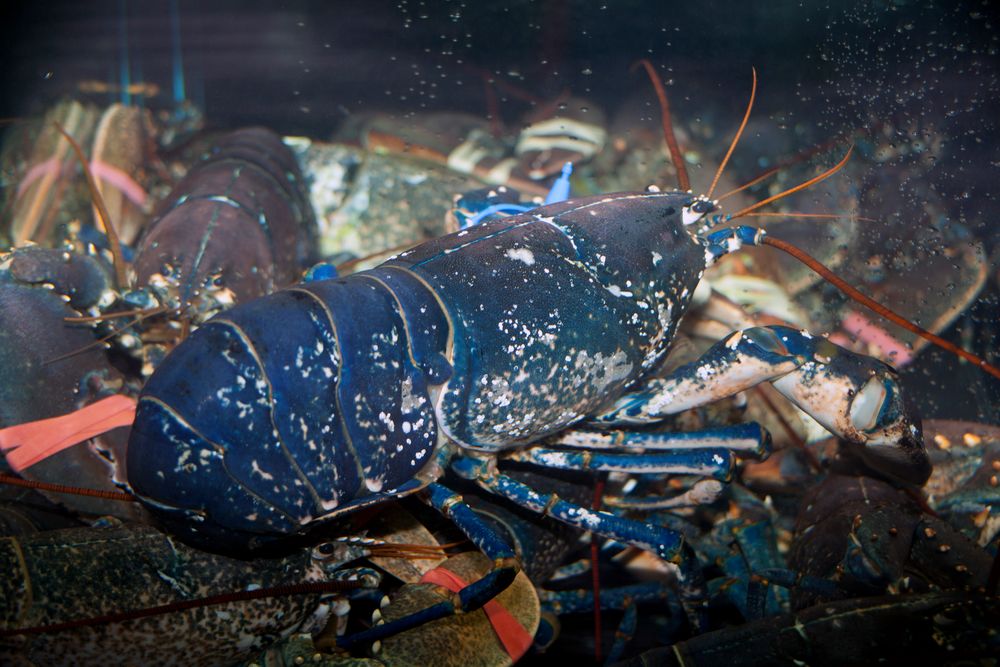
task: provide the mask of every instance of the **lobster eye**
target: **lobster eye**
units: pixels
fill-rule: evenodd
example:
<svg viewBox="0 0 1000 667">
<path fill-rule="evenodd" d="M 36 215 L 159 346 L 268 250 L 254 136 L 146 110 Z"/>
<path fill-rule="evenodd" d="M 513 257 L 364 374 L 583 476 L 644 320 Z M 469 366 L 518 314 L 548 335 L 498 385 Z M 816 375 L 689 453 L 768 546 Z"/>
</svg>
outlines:
<svg viewBox="0 0 1000 667">
<path fill-rule="evenodd" d="M 322 543 L 314 547 L 314 557 L 328 557 L 334 555 L 338 547 L 333 542 L 325 542 L 327 543 Z"/>
<path fill-rule="evenodd" d="M 685 226 L 693 224 L 702 218 L 707 214 L 717 210 L 717 203 L 702 196 L 700 196 L 687 205 L 682 208 L 682 221 Z"/>
<path fill-rule="evenodd" d="M 877 377 L 871 377 L 857 393 L 851 404 L 849 413 L 852 424 L 857 429 L 864 432 L 869 432 L 878 426 L 883 407 L 889 399 L 889 389 L 883 381 Z"/>
</svg>

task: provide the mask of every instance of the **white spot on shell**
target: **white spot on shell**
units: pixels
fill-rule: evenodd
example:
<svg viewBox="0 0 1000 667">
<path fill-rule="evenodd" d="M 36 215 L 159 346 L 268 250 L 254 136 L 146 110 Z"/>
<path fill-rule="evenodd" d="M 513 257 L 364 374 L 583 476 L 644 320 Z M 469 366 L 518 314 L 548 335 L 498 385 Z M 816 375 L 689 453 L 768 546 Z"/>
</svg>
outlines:
<svg viewBox="0 0 1000 667">
<path fill-rule="evenodd" d="M 510 259 L 523 262 L 529 266 L 533 265 L 535 261 L 532 251 L 526 248 L 519 248 L 515 249 L 509 249 L 504 253 Z"/>
</svg>

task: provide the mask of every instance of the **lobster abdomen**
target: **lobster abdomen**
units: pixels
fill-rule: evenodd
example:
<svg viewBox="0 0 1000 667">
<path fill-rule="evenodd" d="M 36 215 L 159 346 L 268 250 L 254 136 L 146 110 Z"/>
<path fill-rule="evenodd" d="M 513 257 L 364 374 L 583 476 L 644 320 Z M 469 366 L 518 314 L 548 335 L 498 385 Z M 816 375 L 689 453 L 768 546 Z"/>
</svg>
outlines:
<svg viewBox="0 0 1000 667">
<path fill-rule="evenodd" d="M 209 321 L 176 349 L 148 383 L 140 402 L 129 450 L 129 480 L 134 490 L 195 538 L 218 536 L 231 531 L 275 536 L 300 532 L 307 524 L 398 493 L 433 457 L 437 431 L 424 372 L 414 364 L 404 314 L 385 282 L 361 275 L 307 284 L 249 302 Z M 392 276 L 397 285 L 406 279 Z"/>
</svg>

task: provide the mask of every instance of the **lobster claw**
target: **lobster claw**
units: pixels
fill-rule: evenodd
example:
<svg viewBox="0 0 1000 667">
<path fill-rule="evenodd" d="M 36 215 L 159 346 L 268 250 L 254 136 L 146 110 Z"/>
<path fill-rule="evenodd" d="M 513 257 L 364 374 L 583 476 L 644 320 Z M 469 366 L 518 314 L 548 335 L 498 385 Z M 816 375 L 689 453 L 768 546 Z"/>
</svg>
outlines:
<svg viewBox="0 0 1000 667">
<path fill-rule="evenodd" d="M 923 486 L 932 474 L 932 466 L 924 448 L 922 432 L 919 426 L 915 426 L 916 432 L 913 437 L 905 436 L 889 445 L 885 443 L 871 441 L 860 448 L 849 441 L 849 446 L 856 448 L 859 455 L 864 462 L 876 470 L 893 479 L 910 485 Z"/>
<path fill-rule="evenodd" d="M 820 338 L 813 349 L 813 360 L 772 383 L 777 390 L 806 411 L 822 425 L 848 442 L 866 464 L 895 480 L 920 486 L 926 482 L 931 472 L 931 464 L 924 446 L 920 419 L 900 388 L 898 375 L 892 367 L 870 357 L 854 353 Z"/>
</svg>

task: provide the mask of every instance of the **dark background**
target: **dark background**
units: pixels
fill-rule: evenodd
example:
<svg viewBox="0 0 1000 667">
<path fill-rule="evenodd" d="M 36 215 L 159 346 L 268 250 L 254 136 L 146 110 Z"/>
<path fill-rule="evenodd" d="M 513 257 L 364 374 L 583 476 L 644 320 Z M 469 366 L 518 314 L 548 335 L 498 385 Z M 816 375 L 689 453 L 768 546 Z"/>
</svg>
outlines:
<svg viewBox="0 0 1000 667">
<path fill-rule="evenodd" d="M 131 79 L 159 83 L 163 92 L 148 105 L 170 106 L 172 45 L 171 10 L 176 5 L 186 95 L 204 111 L 209 124 L 218 128 L 261 123 L 284 133 L 326 138 L 352 113 L 385 108 L 407 111 L 457 109 L 487 115 L 484 77 L 514 84 L 542 100 L 567 89 L 612 110 L 626 97 L 649 92 L 646 78 L 629 74 L 629 65 L 642 56 L 653 61 L 667 81 L 675 113 L 734 128 L 743 112 L 752 65 L 761 77 L 754 116 L 768 119 L 787 135 L 830 136 L 881 117 L 908 118 L 937 127 L 949 138 L 941 159 L 918 178 L 885 195 L 915 202 L 931 189 L 952 203 L 948 217 L 985 244 L 992 257 L 988 286 L 973 308 L 946 335 L 995 358 L 998 324 L 997 271 L 1000 96 L 997 21 L 987 2 L 725 2 L 601 2 L 563 0 L 498 2 L 435 2 L 370 0 L 365 2 L 145 1 L 100 0 L 84 2 L 50 0 L 4 4 L 0 25 L 0 118 L 37 114 L 85 80 L 117 82 L 126 52 Z M 922 355 L 906 373 L 925 414 L 1000 421 L 1000 383 L 933 351 Z M 527 110 L 526 102 L 502 93 L 498 113 L 511 125 Z"/>
</svg>

